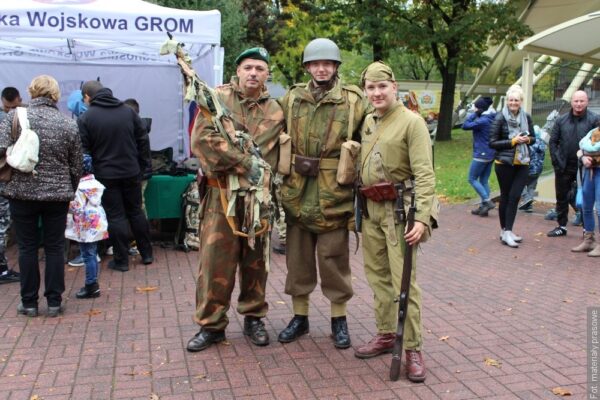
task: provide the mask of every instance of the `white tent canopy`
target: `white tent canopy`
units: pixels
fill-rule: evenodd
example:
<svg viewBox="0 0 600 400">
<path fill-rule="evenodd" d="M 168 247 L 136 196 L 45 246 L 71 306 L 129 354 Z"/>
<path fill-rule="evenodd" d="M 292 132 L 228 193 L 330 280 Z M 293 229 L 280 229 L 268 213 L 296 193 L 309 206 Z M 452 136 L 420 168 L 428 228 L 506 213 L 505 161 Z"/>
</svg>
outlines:
<svg viewBox="0 0 600 400">
<path fill-rule="evenodd" d="M 222 80 L 222 53 L 220 49 L 220 13 L 216 11 L 195 11 L 172 9 L 137 0 L 0 0 L 0 88 L 15 85 L 27 99 L 26 87 L 34 76 L 45 74 L 53 75 L 59 82 L 63 96 L 58 108 L 66 112 L 66 98 L 71 91 L 79 88 L 81 82 L 99 77 L 104 85 L 111 88 L 117 98 L 136 98 L 140 104 L 141 116 L 152 118 L 151 146 L 154 150 L 172 146 L 180 159 L 186 157 L 189 147 L 185 126 L 187 117 L 183 101 L 181 74 L 173 56 L 158 56 L 160 46 L 167 38 L 167 32 L 171 32 L 176 40 L 184 43 L 196 70 L 210 86 L 220 84 Z"/>
</svg>

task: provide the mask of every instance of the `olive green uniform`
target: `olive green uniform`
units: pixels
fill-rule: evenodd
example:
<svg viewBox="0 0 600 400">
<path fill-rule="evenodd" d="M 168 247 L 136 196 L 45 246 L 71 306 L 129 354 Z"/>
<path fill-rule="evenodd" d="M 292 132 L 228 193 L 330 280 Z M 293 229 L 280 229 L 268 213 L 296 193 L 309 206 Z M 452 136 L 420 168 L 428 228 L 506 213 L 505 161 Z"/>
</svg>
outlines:
<svg viewBox="0 0 600 400">
<path fill-rule="evenodd" d="M 265 290 L 267 274 L 263 252 L 262 237 L 257 237 L 254 249 L 249 247 L 246 239 L 234 235 L 227 221 L 220 201 L 218 188 L 209 186 L 205 197 L 202 201 L 203 208 L 201 224 L 199 274 L 197 282 L 195 321 L 207 331 L 223 331 L 228 323 L 227 312 L 235 282 L 236 270 L 239 264 L 239 276 L 240 294 L 238 300 L 237 311 L 245 316 L 264 317 L 268 308 L 265 298 Z M 275 100 L 271 99 L 265 89 L 258 100 L 245 98 L 238 84 L 238 80 L 234 77 L 231 82 L 216 89 L 219 99 L 230 112 L 236 129 L 245 131 L 251 135 L 260 148 L 264 159 L 274 168 L 278 157 L 278 140 L 284 126 L 284 120 L 281 108 Z M 192 135 L 192 149 L 200 162 L 202 170 L 209 179 L 222 179 L 229 174 L 244 175 L 251 166 L 250 156 L 229 144 L 226 139 L 220 136 L 209 122 L 199 115 L 195 123 Z M 236 206 L 236 215 L 243 215 L 243 199 L 238 199 Z"/>
<path fill-rule="evenodd" d="M 361 132 L 362 142 L 361 178 L 363 184 L 367 186 L 383 181 L 403 182 L 413 176 L 415 184 L 416 213 L 415 220 L 424 223 L 427 228 L 424 235 L 428 236 L 430 227 L 430 214 L 435 194 L 435 177 L 432 165 L 431 141 L 424 120 L 418 115 L 407 109 L 400 103 L 395 103 L 381 118 L 372 113 L 367 116 Z M 403 236 L 405 228 L 404 223 L 397 224 L 394 220 L 394 202 L 390 201 L 377 202 L 367 199 L 368 219 L 362 218 L 362 235 L 365 273 L 370 286 L 374 292 L 376 325 L 380 334 L 396 332 L 398 305 L 394 300 L 400 292 L 401 280 L 403 269 L 403 256 L 406 244 Z M 413 265 L 407 318 L 405 323 L 404 346 L 410 350 L 420 350 L 422 345 L 421 324 L 421 291 L 416 282 L 416 250 L 413 254 Z M 410 198 L 405 196 L 405 205 L 409 206 Z"/>
<path fill-rule="evenodd" d="M 311 83 L 294 85 L 280 101 L 283 108 L 292 145 L 292 154 L 320 158 L 319 176 L 313 177 L 301 175 L 292 169 L 291 174 L 285 177 L 281 189 L 282 201 L 286 216 L 287 228 L 286 258 L 288 271 L 284 292 L 292 296 L 295 315 L 308 315 L 308 297 L 317 284 L 317 260 L 323 294 L 332 302 L 332 317 L 345 316 L 345 304 L 353 295 L 349 263 L 348 232 L 354 222 L 353 185 L 339 185 L 336 181 L 336 173 L 342 143 L 358 135 L 366 107 L 361 90 L 356 86 L 342 84 L 337 78 L 330 90 L 324 91 Z"/>
</svg>

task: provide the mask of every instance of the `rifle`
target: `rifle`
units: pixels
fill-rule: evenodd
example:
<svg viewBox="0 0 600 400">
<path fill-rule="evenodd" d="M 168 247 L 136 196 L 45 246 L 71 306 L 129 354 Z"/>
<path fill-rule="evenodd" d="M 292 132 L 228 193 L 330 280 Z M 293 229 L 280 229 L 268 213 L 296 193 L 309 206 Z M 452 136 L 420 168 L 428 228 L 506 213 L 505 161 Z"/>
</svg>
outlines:
<svg viewBox="0 0 600 400">
<path fill-rule="evenodd" d="M 406 243 L 405 247 L 403 263 L 403 270 L 400 295 L 394 301 L 399 303 L 397 328 L 396 337 L 392 353 L 392 361 L 390 369 L 390 378 L 393 382 L 398 380 L 401 368 L 404 330 L 404 326 L 407 314 L 410 284 L 412 272 L 412 267 L 413 246 Z M 398 195 L 395 212 L 400 223 L 406 221 L 406 232 L 410 231 L 414 225 L 416 211 L 414 182 L 410 179 L 410 207 L 407 215 L 404 209 L 403 192 L 407 187 L 402 183 L 395 185 Z"/>
</svg>

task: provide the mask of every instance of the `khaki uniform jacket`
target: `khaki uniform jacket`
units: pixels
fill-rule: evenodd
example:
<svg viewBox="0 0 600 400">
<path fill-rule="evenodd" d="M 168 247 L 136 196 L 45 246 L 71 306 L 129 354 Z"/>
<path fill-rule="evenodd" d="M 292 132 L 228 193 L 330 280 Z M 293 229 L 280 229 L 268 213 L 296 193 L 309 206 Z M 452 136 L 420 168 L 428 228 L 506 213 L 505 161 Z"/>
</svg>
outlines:
<svg viewBox="0 0 600 400">
<path fill-rule="evenodd" d="M 277 165 L 279 150 L 278 142 L 280 133 L 284 130 L 284 118 L 282 110 L 276 100 L 271 99 L 265 88 L 258 100 L 245 98 L 239 86 L 237 77 L 233 77 L 230 83 L 216 88 L 217 96 L 225 107 L 231 114 L 235 129 L 249 133 L 260 148 L 263 158 L 275 169 Z M 231 146 L 228 141 L 219 134 L 210 122 L 201 115 L 197 116 L 192 133 L 192 151 L 199 159 L 202 170 L 208 178 L 218 178 L 232 173 L 243 175 L 251 168 L 250 155 L 245 153 L 237 147 Z"/>
<path fill-rule="evenodd" d="M 358 136 L 367 105 L 359 88 L 353 85 L 345 85 L 338 80 L 335 86 L 317 103 L 309 90 L 308 84 L 298 84 L 293 86 L 280 101 L 283 108 L 292 145 L 292 154 L 318 158 L 322 157 L 321 166 L 317 177 L 303 176 L 295 172 L 293 167 L 290 175 L 285 177 L 281 189 L 281 195 L 287 222 L 293 224 L 300 224 L 304 229 L 316 233 L 322 233 L 348 226 L 354 217 L 353 185 L 339 185 L 336 181 L 337 162 L 340 156 L 341 145 L 346 141 Z M 351 107 L 353 116 L 350 121 Z"/>
<path fill-rule="evenodd" d="M 423 222 L 430 230 L 431 226 L 430 217 L 435 195 L 435 177 L 432 162 L 432 146 L 428 130 L 422 117 L 409 110 L 399 102 L 388 110 L 382 117 L 378 117 L 373 113 L 366 116 L 361 133 L 362 141 L 360 174 L 363 185 L 368 186 L 386 180 L 391 180 L 395 183 L 403 182 L 413 176 L 415 181 L 415 195 L 416 209 L 415 220 Z M 407 207 L 410 203 L 409 197 L 404 199 Z M 381 170 L 385 171 L 383 177 Z"/>
</svg>

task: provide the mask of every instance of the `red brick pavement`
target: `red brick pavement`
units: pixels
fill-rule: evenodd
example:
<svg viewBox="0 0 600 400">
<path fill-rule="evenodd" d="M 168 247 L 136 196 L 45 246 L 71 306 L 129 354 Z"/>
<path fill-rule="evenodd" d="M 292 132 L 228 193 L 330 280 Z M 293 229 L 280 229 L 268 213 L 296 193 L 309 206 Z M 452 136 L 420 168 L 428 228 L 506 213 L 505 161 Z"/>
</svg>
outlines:
<svg viewBox="0 0 600 400">
<path fill-rule="evenodd" d="M 226 342 L 194 354 L 185 352 L 185 343 L 199 328 L 190 320 L 193 313 L 197 254 L 156 248 L 156 263 L 146 267 L 136 260 L 127 274 L 108 270 L 103 260 L 100 281 L 103 296 L 92 300 L 76 300 L 74 295 L 83 282 L 83 268 L 66 267 L 66 313 L 58 319 L 17 317 L 18 284 L 0 285 L 0 399 L 88 399 L 149 399 L 152 393 L 162 400 L 189 399 L 472 399 L 476 398 L 513 399 L 555 398 L 551 390 L 559 386 L 572 392 L 572 399 L 585 397 L 585 306 L 600 305 L 599 260 L 568 251 L 580 241 L 580 228 L 572 228 L 566 238 L 547 238 L 544 233 L 555 225 L 538 214 L 519 214 L 515 230 L 525 238 L 519 250 L 500 245 L 496 211 L 487 219 L 470 215 L 468 205 L 445 206 L 440 227 L 419 253 L 418 278 L 423 289 L 425 357 L 429 373 L 425 384 L 411 384 L 403 375 L 397 383 L 388 380 L 389 355 L 365 361 L 354 358 L 352 350 L 335 350 L 330 339 L 329 305 L 318 288 L 311 298 L 311 334 L 284 346 L 276 341 L 277 333 L 285 327 L 291 315 L 290 298 L 284 294 L 285 258 L 274 253 L 268 289 L 269 311 L 266 322 L 273 344 L 262 348 L 252 346 L 242 333 L 242 318 L 231 310 Z M 349 326 L 354 346 L 369 340 L 375 331 L 371 293 L 362 271 L 361 252 L 351 258 L 355 295 L 348 305 Z M 485 366 L 485 357 L 497 360 L 501 367 Z M 158 286 L 158 290 L 139 293 L 137 287 Z M 15 260 L 14 247 L 10 251 L 10 260 Z M 40 312 L 45 313 L 45 304 L 40 304 Z"/>
</svg>

